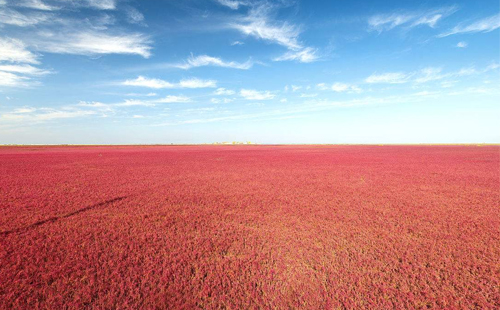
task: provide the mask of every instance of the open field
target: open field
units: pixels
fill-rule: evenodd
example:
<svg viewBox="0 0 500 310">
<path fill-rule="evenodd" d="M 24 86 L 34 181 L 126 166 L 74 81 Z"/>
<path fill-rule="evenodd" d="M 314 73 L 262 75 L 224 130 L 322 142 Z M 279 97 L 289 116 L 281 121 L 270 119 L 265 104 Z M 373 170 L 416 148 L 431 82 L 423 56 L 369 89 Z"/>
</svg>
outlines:
<svg viewBox="0 0 500 310">
<path fill-rule="evenodd" d="M 212 309 L 294 308 L 307 309 L 470 308 L 500 309 L 500 146 L 450 146 L 200 146 L 0 147 L 0 308 L 49 309 L 80 308 L 111 309 L 139 308 Z"/>
</svg>

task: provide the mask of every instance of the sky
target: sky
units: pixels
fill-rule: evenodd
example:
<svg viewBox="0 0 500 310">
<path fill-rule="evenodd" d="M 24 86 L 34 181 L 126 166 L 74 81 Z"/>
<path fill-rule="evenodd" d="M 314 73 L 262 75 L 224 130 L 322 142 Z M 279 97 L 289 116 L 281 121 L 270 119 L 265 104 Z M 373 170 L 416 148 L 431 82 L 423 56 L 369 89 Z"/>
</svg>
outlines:
<svg viewBox="0 0 500 310">
<path fill-rule="evenodd" d="M 500 5 L 497 0 L 459 1 L 221 0 L 0 0 L 0 144 L 109 144 L 204 143 L 240 141 L 263 143 L 500 143 Z"/>
</svg>

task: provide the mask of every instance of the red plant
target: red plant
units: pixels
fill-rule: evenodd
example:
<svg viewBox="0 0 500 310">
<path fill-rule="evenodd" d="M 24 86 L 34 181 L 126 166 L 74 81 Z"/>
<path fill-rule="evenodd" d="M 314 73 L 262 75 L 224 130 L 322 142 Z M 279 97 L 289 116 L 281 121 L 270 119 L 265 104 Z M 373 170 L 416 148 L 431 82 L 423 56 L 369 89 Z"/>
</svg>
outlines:
<svg viewBox="0 0 500 310">
<path fill-rule="evenodd" d="M 500 148 L 496 146 L 181 146 L 110 147 L 1 147 L 0 155 L 0 309 L 46 309 L 85 308 L 109 309 L 200 308 L 210 309 L 295 308 L 311 309 L 462 308 L 500 309 Z"/>
</svg>

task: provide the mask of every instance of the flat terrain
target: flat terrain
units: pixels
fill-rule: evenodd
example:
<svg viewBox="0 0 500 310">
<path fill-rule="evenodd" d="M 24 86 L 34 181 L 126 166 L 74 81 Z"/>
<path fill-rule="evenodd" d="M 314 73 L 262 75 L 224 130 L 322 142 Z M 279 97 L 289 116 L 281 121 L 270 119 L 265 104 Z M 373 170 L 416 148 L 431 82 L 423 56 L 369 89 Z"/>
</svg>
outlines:
<svg viewBox="0 0 500 310">
<path fill-rule="evenodd" d="M 191 309 L 195 308 L 214 309 L 296 308 L 305 309 L 471 308 L 500 309 L 500 146 L 113 146 L 69 147 L 0 147 L 0 309 L 48 309 L 83 308 L 106 309 Z"/>
</svg>

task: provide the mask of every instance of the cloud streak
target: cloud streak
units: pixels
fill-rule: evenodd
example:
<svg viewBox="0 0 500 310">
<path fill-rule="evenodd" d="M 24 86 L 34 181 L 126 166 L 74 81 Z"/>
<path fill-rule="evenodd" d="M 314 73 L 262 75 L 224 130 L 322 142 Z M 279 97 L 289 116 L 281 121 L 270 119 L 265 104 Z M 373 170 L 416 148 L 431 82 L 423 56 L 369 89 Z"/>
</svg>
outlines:
<svg viewBox="0 0 500 310">
<path fill-rule="evenodd" d="M 269 100 L 273 99 L 277 96 L 269 91 L 261 91 L 246 89 L 241 89 L 239 95 L 240 93 L 240 96 L 247 100 Z"/>
<path fill-rule="evenodd" d="M 192 54 L 191 57 L 186 60 L 184 64 L 177 64 L 173 66 L 175 67 L 187 70 L 188 69 L 205 66 L 215 66 L 220 67 L 237 69 L 244 70 L 248 70 L 253 66 L 253 62 L 250 60 L 244 63 L 240 63 L 232 61 L 227 62 L 219 58 L 206 55 L 202 55 L 195 57 Z"/>
<path fill-rule="evenodd" d="M 382 83 L 395 84 L 399 84 L 408 82 L 410 75 L 400 72 L 389 72 L 391 73 L 373 74 L 369 76 L 369 77 L 365 79 L 365 82 L 371 84 Z"/>
<path fill-rule="evenodd" d="M 429 27 L 434 28 L 439 20 L 456 12 L 457 8 L 453 6 L 451 7 L 445 7 L 426 11 L 394 13 L 388 14 L 382 14 L 371 16 L 368 20 L 369 29 L 380 32 L 392 30 L 397 27 L 402 27 L 411 28 L 424 25 Z"/>
<path fill-rule="evenodd" d="M 438 35 L 438 37 L 446 37 L 451 35 L 471 33 L 483 33 L 490 32 L 499 28 L 500 28 L 500 13 L 492 16 L 476 21 L 466 26 L 462 25 L 455 26 L 454 28 L 442 34 Z"/>
<path fill-rule="evenodd" d="M 217 82 L 213 80 L 204 80 L 196 78 L 186 79 L 181 80 L 177 83 L 172 83 L 159 79 L 147 78 L 143 76 L 140 76 L 135 79 L 123 81 L 120 85 L 129 86 L 144 87 L 148 88 L 157 89 L 163 89 L 186 88 L 212 88 L 216 87 Z"/>
<path fill-rule="evenodd" d="M 288 61 L 292 60 L 304 63 L 308 63 L 316 61 L 320 58 L 317 54 L 317 49 L 311 48 L 312 47 L 307 47 L 299 51 L 290 51 L 281 56 L 277 57 L 272 60 L 277 61 Z"/>
<path fill-rule="evenodd" d="M 342 93 L 344 92 L 349 93 L 361 93 L 362 89 L 356 85 L 349 84 L 345 83 L 336 82 L 330 86 L 323 83 L 317 84 L 317 88 L 321 90 L 331 90 L 335 92 Z"/>
<path fill-rule="evenodd" d="M 290 23 L 271 20 L 270 13 L 273 7 L 268 4 L 261 4 L 253 7 L 250 11 L 248 15 L 235 22 L 228 24 L 228 27 L 236 30 L 247 36 L 249 36 L 271 43 L 277 44 L 287 48 L 290 51 L 281 56 L 273 59 L 277 61 L 293 60 L 303 62 L 311 62 L 316 61 L 318 57 L 314 48 L 304 46 L 298 39 L 302 31 L 300 27 Z"/>
<path fill-rule="evenodd" d="M 45 38 L 36 42 L 39 50 L 53 53 L 64 54 L 89 55 L 120 54 L 126 54 L 139 55 L 148 59 L 151 55 L 151 42 L 148 36 L 137 33 L 125 33 L 111 34 L 94 31 L 77 31 L 70 33 L 51 33 Z"/>
<path fill-rule="evenodd" d="M 481 74 L 500 68 L 499 63 L 492 63 L 491 65 L 479 70 L 473 67 L 466 67 L 454 72 L 443 73 L 442 68 L 436 67 L 427 67 L 417 71 L 407 73 L 401 72 L 392 72 L 379 74 L 375 73 L 366 78 L 364 82 L 371 84 L 401 84 L 411 82 L 417 84 L 421 84 L 433 81 L 441 80 L 449 78 L 456 78 Z"/>
</svg>

